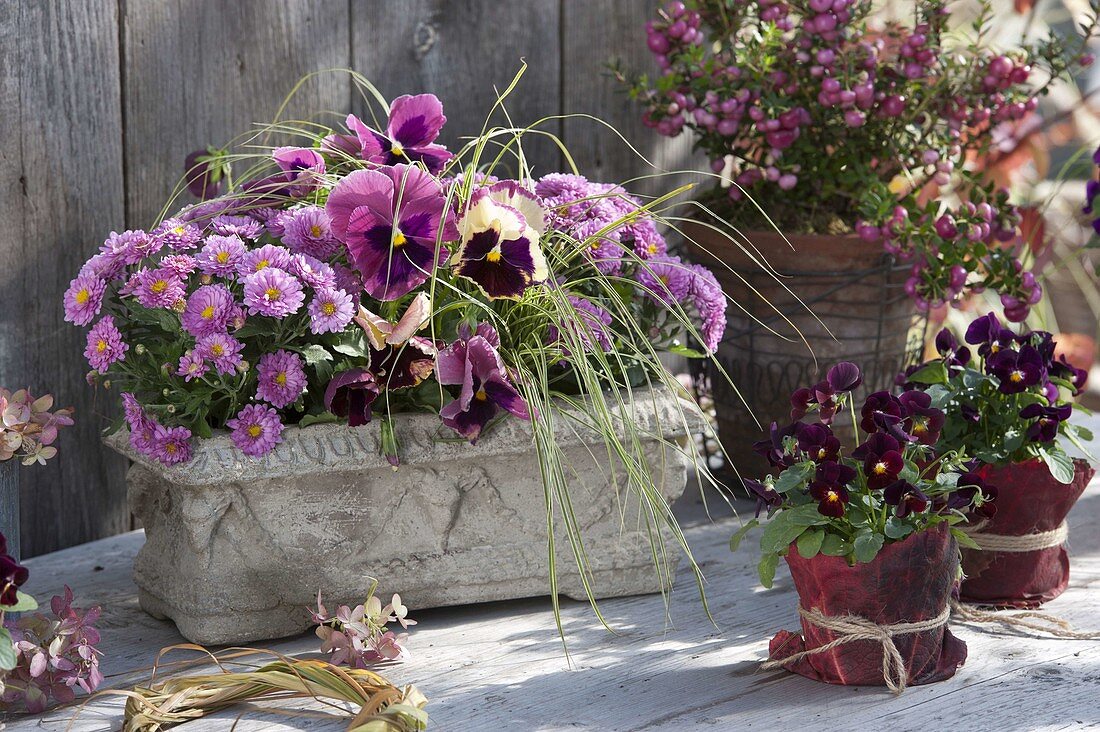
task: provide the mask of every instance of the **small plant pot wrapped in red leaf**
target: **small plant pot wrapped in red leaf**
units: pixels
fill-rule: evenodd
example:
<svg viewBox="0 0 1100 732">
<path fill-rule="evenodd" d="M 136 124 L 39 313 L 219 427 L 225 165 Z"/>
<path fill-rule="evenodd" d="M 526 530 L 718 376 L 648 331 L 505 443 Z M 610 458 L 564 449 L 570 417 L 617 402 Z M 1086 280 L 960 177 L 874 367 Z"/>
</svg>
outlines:
<svg viewBox="0 0 1100 732">
<path fill-rule="evenodd" d="M 910 633 L 897 633 L 891 638 L 904 664 L 906 685 L 926 684 L 950 678 L 967 657 L 967 646 L 947 629 L 945 613 L 959 572 L 958 546 L 944 523 L 931 529 L 916 533 L 901 541 L 885 545 L 871 562 L 849 565 L 844 557 L 820 555 L 805 560 L 793 546 L 786 558 L 803 610 L 817 610 L 830 618 L 843 618 L 850 615 L 883 627 L 932 621 L 933 628 Z M 887 685 L 884 663 L 885 644 L 879 640 L 861 639 L 843 643 L 827 651 L 805 655 L 784 665 L 785 669 L 815 680 L 840 685 Z M 802 634 L 781 631 L 770 641 L 770 657 L 774 662 L 831 643 L 843 635 L 819 626 L 802 615 Z"/>
<path fill-rule="evenodd" d="M 965 576 L 961 589 L 961 599 L 966 602 L 1000 607 L 1035 608 L 1059 596 L 1067 587 L 1069 575 L 1069 558 L 1059 531 L 1072 507 L 1081 495 L 1095 472 L 1084 460 L 1075 460 L 1072 481 L 1068 484 L 1057 481 L 1041 459 L 999 467 L 983 466 L 979 473 L 998 490 L 995 515 L 970 533 L 976 544 L 991 548 L 983 550 L 962 549 L 962 565 Z M 1031 549 L 1027 547 L 1049 542 L 1047 547 Z"/>
</svg>

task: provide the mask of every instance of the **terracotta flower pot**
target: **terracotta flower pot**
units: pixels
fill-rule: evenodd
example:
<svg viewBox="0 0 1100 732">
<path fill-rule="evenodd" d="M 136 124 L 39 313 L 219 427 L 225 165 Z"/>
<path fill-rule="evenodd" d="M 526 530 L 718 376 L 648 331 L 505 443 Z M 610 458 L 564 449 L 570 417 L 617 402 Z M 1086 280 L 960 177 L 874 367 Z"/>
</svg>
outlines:
<svg viewBox="0 0 1100 732">
<path fill-rule="evenodd" d="M 979 472 L 987 482 L 998 489 L 995 516 L 978 531 L 999 536 L 1022 536 L 1055 530 L 1063 523 L 1071 508 L 1081 495 L 1095 472 L 1084 460 L 1075 460 L 1074 480 L 1069 484 L 1062 484 L 1054 479 L 1044 462 L 1034 460 L 1000 467 L 983 466 Z M 1063 544 L 1030 551 L 984 551 L 962 549 L 962 565 L 965 576 L 961 589 L 961 599 L 968 602 L 1001 607 L 1034 608 L 1060 595 L 1067 587 L 1069 575 L 1069 557 Z M 981 545 L 981 536 L 974 538 Z"/>
<path fill-rule="evenodd" d="M 944 612 L 957 579 L 959 565 L 957 544 L 944 524 L 884 547 L 872 562 L 849 566 L 844 558 L 821 555 L 806 560 L 793 547 L 786 558 L 802 609 L 815 609 L 834 619 L 852 614 L 881 626 L 934 620 Z M 785 669 L 815 680 L 842 685 L 885 685 L 883 667 L 883 643 L 872 640 L 856 640 L 784 665 Z M 966 644 L 951 634 L 945 622 L 927 630 L 892 637 L 903 660 L 909 685 L 921 685 L 950 678 L 967 657 Z M 834 631 L 822 628 L 802 618 L 802 635 L 781 630 L 769 643 L 770 659 L 781 660 L 799 652 L 825 645 L 839 637 Z"/>
<path fill-rule="evenodd" d="M 860 400 L 869 392 L 892 387 L 895 375 L 907 364 L 908 336 L 916 311 L 902 287 L 909 268 L 895 264 L 878 243 L 864 241 L 856 236 L 788 236 L 790 244 L 775 232 L 746 232 L 746 237 L 757 248 L 757 260 L 764 260 L 781 276 L 777 278 L 763 270 L 749 255 L 719 234 L 697 223 L 684 225 L 690 259 L 711 268 L 724 290 L 740 306 L 727 309 L 727 331 L 717 357 L 741 394 L 736 393 L 722 378 L 711 379 L 721 442 L 740 473 L 754 476 L 767 471 L 767 466 L 750 452 L 751 443 L 763 437 L 754 417 L 766 428 L 771 421 L 786 422 L 789 418 L 789 396 L 796 388 L 819 381 L 831 365 L 842 360 L 857 362 L 865 376 L 865 385 L 855 397 Z"/>
</svg>

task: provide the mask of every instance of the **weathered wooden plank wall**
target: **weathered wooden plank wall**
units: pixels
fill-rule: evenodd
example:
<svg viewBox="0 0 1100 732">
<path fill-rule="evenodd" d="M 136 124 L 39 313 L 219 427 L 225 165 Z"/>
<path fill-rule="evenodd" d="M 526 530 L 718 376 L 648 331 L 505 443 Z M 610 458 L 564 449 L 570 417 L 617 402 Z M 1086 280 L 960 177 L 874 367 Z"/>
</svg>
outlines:
<svg viewBox="0 0 1100 732">
<path fill-rule="evenodd" d="M 449 121 L 443 140 L 454 148 L 460 135 L 478 131 L 496 96 L 526 60 L 529 69 L 506 105 L 511 120 L 522 127 L 544 117 L 581 112 L 606 118 L 651 160 L 669 169 L 691 164 L 685 143 L 662 140 L 640 125 L 637 111 L 605 71 L 609 60 L 620 57 L 630 68 L 651 69 L 641 27 L 655 0 L 406 0 L 60 0 L 50 3 L 17 0 L 0 4 L 0 206 L 0 384 L 52 392 L 77 407 L 78 426 L 62 437 L 60 456 L 48 468 L 28 468 L 22 475 L 24 555 L 30 556 L 128 529 L 123 462 L 101 449 L 97 434 L 116 395 L 94 394 L 84 383 L 83 336 L 62 321 L 61 295 L 80 264 L 111 229 L 148 227 L 175 187 L 186 152 L 210 144 L 224 144 L 255 122 L 268 121 L 301 76 L 321 69 L 352 68 L 374 81 L 386 97 L 429 90 L 442 98 Z M 585 174 L 597 179 L 618 180 L 645 174 L 644 166 L 614 134 L 588 121 L 551 119 L 541 128 L 562 137 Z M 364 108 L 347 75 L 326 74 L 307 81 L 286 114 L 289 118 L 325 112 L 330 120 Z M 534 138 L 524 148 L 536 174 L 560 169 L 562 158 L 549 140 Z M 643 181 L 631 188 L 649 194 L 660 184 Z"/>
</svg>

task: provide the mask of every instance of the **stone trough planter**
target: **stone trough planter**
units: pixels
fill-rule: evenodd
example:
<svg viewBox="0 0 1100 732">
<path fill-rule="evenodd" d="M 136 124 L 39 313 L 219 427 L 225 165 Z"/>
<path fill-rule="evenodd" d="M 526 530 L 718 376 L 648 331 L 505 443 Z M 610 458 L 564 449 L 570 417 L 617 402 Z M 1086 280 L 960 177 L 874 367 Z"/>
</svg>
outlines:
<svg viewBox="0 0 1100 732">
<path fill-rule="evenodd" d="M 193 461 L 169 468 L 133 453 L 124 431 L 108 437 L 106 444 L 134 461 L 127 476 L 129 506 L 145 527 L 146 542 L 135 560 L 134 574 L 142 607 L 153 616 L 171 618 L 185 637 L 201 644 L 240 643 L 295 634 L 311 626 L 307 610 L 321 589 L 327 606 L 361 603 L 374 576 L 382 597 L 399 591 L 409 607 L 421 608 L 545 595 L 549 589 L 546 501 L 528 422 L 504 420 L 474 446 L 448 439 L 435 414 L 399 415 L 396 430 L 404 462 L 395 472 L 380 454 L 378 422 L 355 428 L 332 424 L 286 429 L 283 443 L 262 459 L 249 459 L 233 448 L 225 432 L 197 442 Z M 592 588 L 600 598 L 660 591 L 638 499 L 620 486 L 623 471 L 609 469 L 606 449 L 597 436 L 559 415 L 556 419 L 557 440 L 572 471 L 571 498 L 593 573 Z M 702 420 L 695 407 L 667 390 L 635 391 L 634 409 L 624 417 L 668 441 L 687 446 Z M 644 445 L 658 491 L 670 502 L 684 491 L 691 460 L 654 437 Z M 560 522 L 556 553 L 561 592 L 576 599 L 586 596 Z"/>
</svg>

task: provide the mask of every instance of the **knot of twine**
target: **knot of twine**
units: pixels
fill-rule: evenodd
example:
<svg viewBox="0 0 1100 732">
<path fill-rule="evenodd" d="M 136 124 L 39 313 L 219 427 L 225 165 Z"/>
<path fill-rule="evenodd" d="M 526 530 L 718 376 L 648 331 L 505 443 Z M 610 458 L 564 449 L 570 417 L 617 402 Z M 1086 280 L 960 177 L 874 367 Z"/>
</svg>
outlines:
<svg viewBox="0 0 1100 732">
<path fill-rule="evenodd" d="M 977 606 L 960 602 L 953 599 L 950 604 L 950 608 L 955 616 L 963 622 L 984 623 L 999 623 L 1006 626 L 1026 629 L 1054 636 L 1058 638 L 1084 640 L 1100 639 L 1100 632 L 1092 631 L 1076 631 L 1067 621 L 1047 613 L 1032 611 L 1020 611 L 1009 614 L 980 610 Z"/>
<path fill-rule="evenodd" d="M 918 633 L 936 629 L 946 624 L 952 612 L 952 607 L 948 604 L 938 616 L 924 621 L 886 625 L 879 625 L 865 618 L 849 614 L 844 616 L 829 616 L 816 609 L 807 610 L 800 605 L 798 609 L 800 615 L 813 626 L 831 631 L 837 635 L 835 639 L 821 646 L 799 652 L 785 658 L 764 662 L 761 667 L 764 671 L 774 669 L 809 656 L 826 652 L 845 644 L 866 640 L 880 643 L 883 649 L 883 678 L 887 687 L 896 694 L 900 694 L 908 685 L 908 675 L 903 658 L 893 639 L 897 636 Z"/>
<path fill-rule="evenodd" d="M 984 521 L 972 527 L 960 527 L 962 531 L 978 545 L 981 551 L 1012 552 L 1029 552 L 1062 545 L 1068 537 L 1068 526 L 1064 521 L 1056 528 L 1050 531 L 1015 536 L 984 533 L 981 531 L 988 522 Z"/>
</svg>

